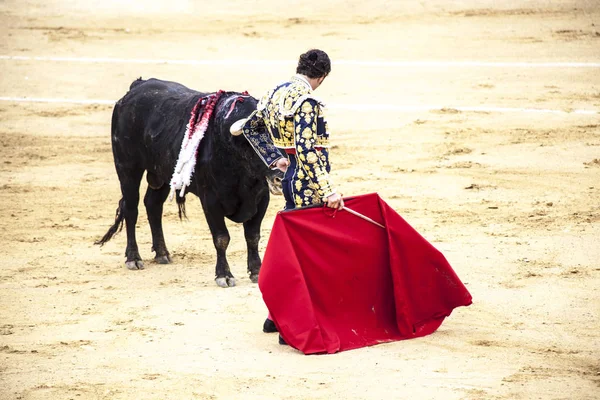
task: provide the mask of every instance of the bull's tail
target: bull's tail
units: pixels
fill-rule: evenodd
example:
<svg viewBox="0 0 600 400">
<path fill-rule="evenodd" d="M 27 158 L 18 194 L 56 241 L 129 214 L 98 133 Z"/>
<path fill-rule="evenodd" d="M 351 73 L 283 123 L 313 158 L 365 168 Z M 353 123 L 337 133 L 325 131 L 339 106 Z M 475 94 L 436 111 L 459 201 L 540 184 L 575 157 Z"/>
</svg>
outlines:
<svg viewBox="0 0 600 400">
<path fill-rule="evenodd" d="M 94 242 L 94 244 L 102 246 L 111 239 L 114 235 L 122 230 L 124 219 L 123 211 L 124 205 L 124 198 L 120 198 L 119 205 L 116 211 L 115 222 L 109 229 L 105 235 L 98 241 Z"/>
<path fill-rule="evenodd" d="M 178 212 L 180 220 L 182 220 L 184 216 L 187 219 L 185 204 L 185 194 L 181 197 L 177 191 L 175 196 L 178 208 Z"/>
</svg>

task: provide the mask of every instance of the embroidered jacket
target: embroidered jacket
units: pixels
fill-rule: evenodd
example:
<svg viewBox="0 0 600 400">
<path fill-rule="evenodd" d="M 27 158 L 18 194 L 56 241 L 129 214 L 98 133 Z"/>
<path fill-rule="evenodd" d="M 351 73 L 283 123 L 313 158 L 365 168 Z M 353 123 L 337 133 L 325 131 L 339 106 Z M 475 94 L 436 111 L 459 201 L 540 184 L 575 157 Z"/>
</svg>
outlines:
<svg viewBox="0 0 600 400">
<path fill-rule="evenodd" d="M 309 83 L 303 77 L 295 76 L 289 81 L 279 85 L 265 95 L 260 101 L 256 110 L 250 117 L 243 128 L 243 133 L 265 163 L 270 167 L 281 155 L 273 151 L 273 146 L 295 155 L 297 161 L 292 183 L 294 203 L 298 206 L 303 206 L 321 203 L 325 197 L 335 193 L 329 180 L 330 167 L 328 154 L 329 136 L 323 112 L 324 105 L 312 96 L 312 90 Z"/>
</svg>

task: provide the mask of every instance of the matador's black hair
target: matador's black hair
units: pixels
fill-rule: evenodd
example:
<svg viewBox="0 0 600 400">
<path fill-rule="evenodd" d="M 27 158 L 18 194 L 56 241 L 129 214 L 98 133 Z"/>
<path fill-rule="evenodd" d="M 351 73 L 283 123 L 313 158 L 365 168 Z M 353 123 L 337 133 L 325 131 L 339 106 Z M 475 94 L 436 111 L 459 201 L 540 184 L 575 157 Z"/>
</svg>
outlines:
<svg viewBox="0 0 600 400">
<path fill-rule="evenodd" d="M 316 49 L 311 49 L 300 56 L 296 72 L 306 76 L 309 78 L 318 78 L 326 76 L 331 72 L 331 63 L 328 55 L 324 51 Z"/>
</svg>

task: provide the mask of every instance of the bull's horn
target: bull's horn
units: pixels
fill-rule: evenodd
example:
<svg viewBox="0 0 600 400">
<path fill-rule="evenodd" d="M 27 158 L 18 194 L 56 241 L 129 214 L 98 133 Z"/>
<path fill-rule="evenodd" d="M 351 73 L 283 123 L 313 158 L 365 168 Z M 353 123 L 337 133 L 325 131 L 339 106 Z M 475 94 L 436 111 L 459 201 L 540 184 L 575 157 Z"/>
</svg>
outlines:
<svg viewBox="0 0 600 400">
<path fill-rule="evenodd" d="M 243 127 L 247 121 L 246 117 L 237 121 L 232 124 L 230 128 L 230 132 L 233 136 L 237 136 L 241 135 L 243 131 Z"/>
</svg>

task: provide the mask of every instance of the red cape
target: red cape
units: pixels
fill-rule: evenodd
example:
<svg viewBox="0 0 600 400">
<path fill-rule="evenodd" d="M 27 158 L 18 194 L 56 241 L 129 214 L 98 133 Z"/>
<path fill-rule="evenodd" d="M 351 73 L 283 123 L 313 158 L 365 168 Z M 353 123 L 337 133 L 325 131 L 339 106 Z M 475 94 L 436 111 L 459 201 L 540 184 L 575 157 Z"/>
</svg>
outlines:
<svg viewBox="0 0 600 400">
<path fill-rule="evenodd" d="M 276 217 L 266 250 L 259 276 L 259 286 L 265 302 L 280 333 L 287 343 L 306 354 L 319 353 L 332 353 L 392 341 L 419 337 L 433 333 L 454 308 L 471 304 L 472 298 L 443 255 L 425 239 L 375 193 L 346 199 L 346 206 L 386 226 L 382 228 L 343 210 L 331 216 L 333 210 L 320 207 L 280 212 Z"/>
</svg>

